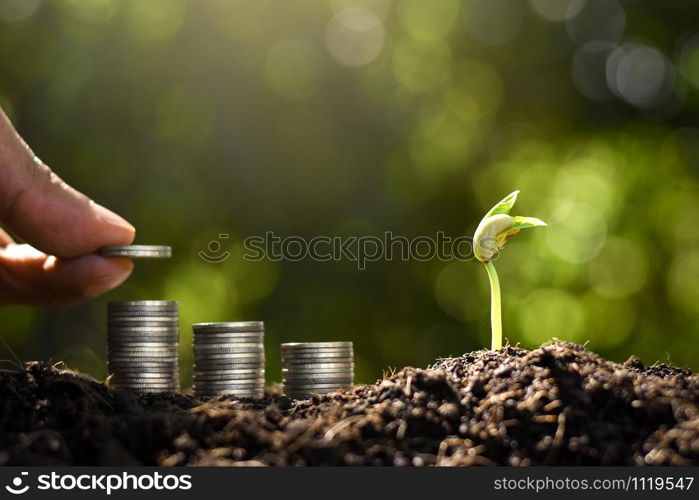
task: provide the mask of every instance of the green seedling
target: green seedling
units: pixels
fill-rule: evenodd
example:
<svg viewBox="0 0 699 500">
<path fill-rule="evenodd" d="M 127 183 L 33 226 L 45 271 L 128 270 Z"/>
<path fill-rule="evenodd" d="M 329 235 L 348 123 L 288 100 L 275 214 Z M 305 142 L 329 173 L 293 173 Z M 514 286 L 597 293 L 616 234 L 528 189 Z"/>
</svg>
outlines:
<svg viewBox="0 0 699 500">
<path fill-rule="evenodd" d="M 519 216 L 510 216 L 509 213 L 516 201 L 519 191 L 514 191 L 499 202 L 487 213 L 478 226 L 474 235 L 473 242 L 474 253 L 477 259 L 484 263 L 489 277 L 491 292 L 491 310 L 492 350 L 502 349 L 501 291 L 498 276 L 494 265 L 492 261 L 508 240 L 522 229 L 541 226 L 546 226 L 546 223 L 536 218 Z"/>
</svg>

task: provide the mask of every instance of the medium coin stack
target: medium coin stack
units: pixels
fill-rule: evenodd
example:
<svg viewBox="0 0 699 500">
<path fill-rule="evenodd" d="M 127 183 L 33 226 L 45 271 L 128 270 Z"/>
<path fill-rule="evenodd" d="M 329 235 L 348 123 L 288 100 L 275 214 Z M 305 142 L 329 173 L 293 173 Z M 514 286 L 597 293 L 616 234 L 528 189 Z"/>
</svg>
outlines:
<svg viewBox="0 0 699 500">
<path fill-rule="evenodd" d="M 179 365 L 178 361 L 179 333 L 178 302 L 165 300 L 139 300 L 135 301 L 109 302 L 108 307 L 108 370 L 113 375 L 112 382 L 117 388 L 140 392 L 162 392 L 179 390 Z"/>
<path fill-rule="evenodd" d="M 237 397 L 261 399 L 264 392 L 265 376 L 264 324 L 260 321 L 242 322 L 202 323 L 193 325 L 193 355 L 194 359 L 193 380 L 193 395 L 198 398 L 208 398 L 220 393 L 233 395 Z"/>
<path fill-rule="evenodd" d="M 307 399 L 313 394 L 322 394 L 350 389 L 354 381 L 353 342 L 305 342 L 303 343 L 288 343 L 282 344 L 283 384 L 284 392 L 287 396 L 297 399 Z"/>
</svg>

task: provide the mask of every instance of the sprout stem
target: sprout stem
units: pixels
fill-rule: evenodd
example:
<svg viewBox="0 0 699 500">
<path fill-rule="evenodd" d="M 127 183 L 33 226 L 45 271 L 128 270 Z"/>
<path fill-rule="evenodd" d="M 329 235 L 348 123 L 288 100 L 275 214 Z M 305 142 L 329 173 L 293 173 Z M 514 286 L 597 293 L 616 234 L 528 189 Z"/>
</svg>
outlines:
<svg viewBox="0 0 699 500">
<path fill-rule="evenodd" d="M 485 265 L 489 277 L 491 292 L 491 317 L 492 339 L 491 343 L 492 347 L 492 350 L 498 350 L 502 348 L 502 332 L 501 309 L 501 294 L 498 276 L 492 261 L 488 261 Z"/>
</svg>

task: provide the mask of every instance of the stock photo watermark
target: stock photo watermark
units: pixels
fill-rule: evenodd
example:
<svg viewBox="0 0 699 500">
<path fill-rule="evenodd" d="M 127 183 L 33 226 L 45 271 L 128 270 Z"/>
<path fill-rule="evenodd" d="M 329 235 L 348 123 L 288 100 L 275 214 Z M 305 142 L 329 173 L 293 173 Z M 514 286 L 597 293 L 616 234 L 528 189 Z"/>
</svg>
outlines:
<svg viewBox="0 0 699 500">
<path fill-rule="evenodd" d="M 358 270 L 365 270 L 369 263 L 380 261 L 429 261 L 437 259 L 443 261 L 469 261 L 475 258 L 473 250 L 473 238 L 469 236 L 452 237 L 438 231 L 434 236 L 418 236 L 410 238 L 389 231 L 380 236 L 316 236 L 309 239 L 298 236 L 279 236 L 269 230 L 265 235 L 249 236 L 243 240 L 243 259 L 249 261 L 283 261 L 296 262 L 304 260 L 310 260 L 318 262 L 339 261 L 355 262 Z M 200 258 L 210 263 L 220 263 L 228 259 L 232 253 L 223 249 L 222 240 L 229 240 L 229 234 L 223 233 L 208 243 L 207 249 L 199 252 Z M 496 251 L 497 239 L 491 238 L 479 243 Z"/>
</svg>

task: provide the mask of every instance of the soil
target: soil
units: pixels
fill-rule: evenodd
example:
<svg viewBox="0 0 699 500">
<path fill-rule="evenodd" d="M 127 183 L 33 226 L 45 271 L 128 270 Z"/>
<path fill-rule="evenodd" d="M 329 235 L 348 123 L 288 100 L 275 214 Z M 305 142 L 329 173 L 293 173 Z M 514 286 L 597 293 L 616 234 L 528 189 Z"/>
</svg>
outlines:
<svg viewBox="0 0 699 500">
<path fill-rule="evenodd" d="M 85 465 L 415 465 L 699 465 L 699 375 L 668 365 L 645 366 L 633 358 L 622 365 L 608 361 L 581 346 L 558 342 L 531 351 L 510 347 L 498 352 L 479 351 L 439 361 L 428 369 L 406 368 L 372 385 L 358 386 L 351 393 L 328 395 L 305 401 L 291 401 L 276 387 L 268 388 L 264 401 L 249 401 L 226 398 L 203 402 L 183 394 L 137 395 L 119 391 L 77 373 L 39 362 L 28 363 L 23 371 L 0 371 L 0 465 Z"/>
</svg>

